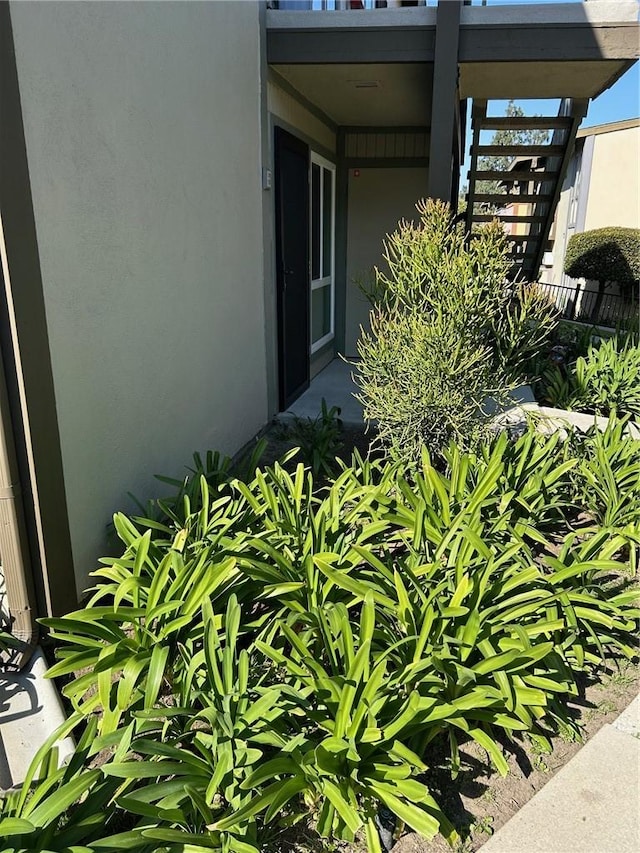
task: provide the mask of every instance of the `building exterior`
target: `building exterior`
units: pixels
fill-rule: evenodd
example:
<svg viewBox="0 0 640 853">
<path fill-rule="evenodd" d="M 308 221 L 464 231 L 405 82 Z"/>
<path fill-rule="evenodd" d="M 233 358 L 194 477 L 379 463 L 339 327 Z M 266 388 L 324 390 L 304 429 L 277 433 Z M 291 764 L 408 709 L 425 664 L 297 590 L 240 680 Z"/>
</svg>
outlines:
<svg viewBox="0 0 640 853">
<path fill-rule="evenodd" d="M 159 492 L 153 473 L 179 474 L 194 450 L 217 448 L 233 454 L 306 388 L 311 378 L 339 352 L 351 356 L 368 307 L 356 283 L 381 259 L 381 240 L 401 217 L 412 217 L 416 200 L 427 195 L 456 201 L 467 104 L 492 98 L 561 97 L 581 106 L 613 83 L 638 58 L 635 2 L 486 7 L 454 1 L 395 8 L 369 2 L 335 10 L 248 2 L 116 3 L 0 3 L 0 199 L 3 283 L 0 323 L 4 382 L 3 424 L 16 478 L 8 483 L 24 574 L 34 582 L 32 614 L 58 613 L 74 604 L 105 546 L 105 527 L 115 509 L 130 509 L 129 490 L 142 500 Z M 563 163 L 578 126 L 572 111 L 556 148 Z"/>
<path fill-rule="evenodd" d="M 575 316 L 589 313 L 588 306 L 593 299 L 587 294 L 598 292 L 598 282 L 575 281 L 563 272 L 566 248 L 572 234 L 610 226 L 640 228 L 640 118 L 583 128 L 578 131 L 575 145 L 558 204 L 552 234 L 552 249 L 545 258 L 546 263 L 541 272 L 541 280 L 549 284 L 569 288 L 569 292 L 555 290 L 561 304 L 570 303 Z M 616 300 L 608 306 L 606 298 L 602 310 L 609 313 L 602 321 L 614 322 L 621 307 Z M 620 292 L 616 284 L 607 288 L 608 296 L 617 297 Z"/>
</svg>

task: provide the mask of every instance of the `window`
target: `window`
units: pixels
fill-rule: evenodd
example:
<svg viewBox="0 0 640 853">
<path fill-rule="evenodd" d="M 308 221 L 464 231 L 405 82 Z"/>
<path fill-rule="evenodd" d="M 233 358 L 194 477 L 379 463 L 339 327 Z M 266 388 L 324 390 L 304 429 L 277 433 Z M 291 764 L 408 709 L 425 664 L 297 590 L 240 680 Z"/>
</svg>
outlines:
<svg viewBox="0 0 640 853">
<path fill-rule="evenodd" d="M 335 303 L 334 270 L 335 196 L 335 166 L 313 152 L 311 158 L 310 228 L 311 262 L 311 350 L 312 354 L 334 338 L 334 313 Z"/>
</svg>

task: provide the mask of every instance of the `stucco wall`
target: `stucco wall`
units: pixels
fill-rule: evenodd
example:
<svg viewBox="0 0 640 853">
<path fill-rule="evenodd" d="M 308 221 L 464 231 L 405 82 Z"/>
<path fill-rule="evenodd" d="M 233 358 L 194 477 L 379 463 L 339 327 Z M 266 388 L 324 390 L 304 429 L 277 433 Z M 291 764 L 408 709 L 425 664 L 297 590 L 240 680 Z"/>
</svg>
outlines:
<svg viewBox="0 0 640 853">
<path fill-rule="evenodd" d="M 424 168 L 403 167 L 399 168 L 360 168 L 349 172 L 348 197 L 347 275 L 345 354 L 350 357 L 357 355 L 357 343 L 361 325 L 368 329 L 370 304 L 359 287 L 359 283 L 372 277 L 372 267 L 382 265 L 383 241 L 386 235 L 394 231 L 399 220 L 403 218 L 410 220 L 418 217 L 415 208 L 416 201 L 426 195 L 428 170 Z"/>
<path fill-rule="evenodd" d="M 640 126 L 607 133 L 602 133 L 595 136 L 593 158 L 585 223 L 585 230 L 610 226 L 638 227 L 640 220 Z"/>
<path fill-rule="evenodd" d="M 215 448 L 234 453 L 267 420 L 260 167 L 259 23 L 257 3 L 46 3 L 11 3 L 15 45 L 50 342 L 76 576 L 81 589 L 105 545 L 105 527 L 115 509 L 129 506 L 128 489 L 142 499 L 163 492 L 153 473 L 182 474 L 194 451 Z"/>
<path fill-rule="evenodd" d="M 610 130 L 599 130 L 578 140 L 578 149 L 582 151 L 581 174 L 577 196 L 575 222 L 569 225 L 569 209 L 576 179 L 575 154 L 570 164 L 557 208 L 553 228 L 553 266 L 542 275 L 542 281 L 573 287 L 577 282 L 565 275 L 563 269 L 566 247 L 573 234 L 587 230 L 610 226 L 638 227 L 640 220 L 640 165 L 638 159 L 640 148 L 640 126 L 626 127 L 613 126 Z M 597 283 L 581 281 L 587 290 L 597 290 Z M 607 292 L 613 294 L 619 293 L 617 286 L 610 286 Z"/>
</svg>

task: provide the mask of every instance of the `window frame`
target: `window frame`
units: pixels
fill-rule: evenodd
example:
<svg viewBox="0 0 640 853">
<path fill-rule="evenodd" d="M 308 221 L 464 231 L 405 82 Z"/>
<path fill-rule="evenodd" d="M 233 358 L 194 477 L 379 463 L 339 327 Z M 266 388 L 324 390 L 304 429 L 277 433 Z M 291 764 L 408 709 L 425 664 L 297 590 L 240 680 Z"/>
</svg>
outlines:
<svg viewBox="0 0 640 853">
<path fill-rule="evenodd" d="M 335 338 L 335 219 L 336 197 L 336 165 L 312 150 L 310 154 L 309 177 L 310 192 L 309 197 L 309 224 L 310 256 L 309 265 L 310 293 L 312 297 L 314 291 L 330 287 L 330 322 L 329 331 L 314 342 L 312 338 L 313 332 L 313 299 L 310 298 L 309 310 L 310 314 L 309 331 L 310 355 L 314 354 Z M 319 196 L 319 217 L 320 221 L 319 238 L 320 278 L 313 279 L 312 265 L 313 249 L 313 208 L 312 175 L 313 165 L 317 165 L 320 169 Z M 331 208 L 330 221 L 331 239 L 330 264 L 329 274 L 325 274 L 324 263 L 324 192 L 325 170 L 331 175 Z"/>
</svg>

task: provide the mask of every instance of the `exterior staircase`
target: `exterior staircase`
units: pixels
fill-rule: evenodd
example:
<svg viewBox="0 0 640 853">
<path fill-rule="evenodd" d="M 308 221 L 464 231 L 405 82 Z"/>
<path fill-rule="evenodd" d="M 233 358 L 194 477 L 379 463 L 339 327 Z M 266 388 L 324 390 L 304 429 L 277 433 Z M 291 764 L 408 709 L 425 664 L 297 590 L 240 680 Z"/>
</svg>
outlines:
<svg viewBox="0 0 640 853">
<path fill-rule="evenodd" d="M 526 280 L 536 280 L 548 242 L 558 200 L 580 123 L 586 112 L 588 100 L 563 99 L 556 116 L 522 116 L 488 117 L 486 100 L 474 100 L 472 112 L 472 142 L 466 220 L 467 231 L 472 234 L 478 224 L 498 219 L 503 222 L 512 242 L 513 276 Z M 480 133 L 489 130 L 551 130 L 549 143 L 541 145 L 497 145 L 480 143 Z M 485 156 L 504 156 L 503 166 L 496 170 L 482 170 L 479 166 L 479 159 Z M 480 182 L 499 182 L 499 192 L 485 193 Z"/>
</svg>

